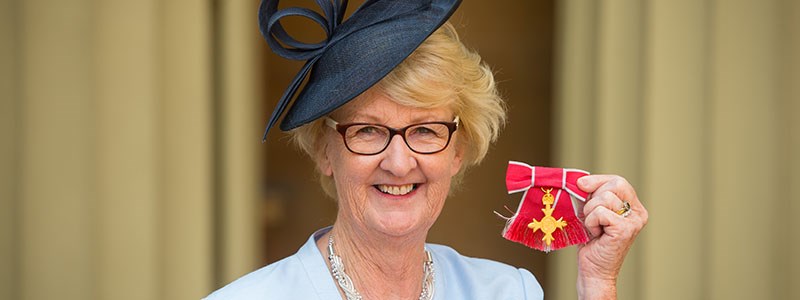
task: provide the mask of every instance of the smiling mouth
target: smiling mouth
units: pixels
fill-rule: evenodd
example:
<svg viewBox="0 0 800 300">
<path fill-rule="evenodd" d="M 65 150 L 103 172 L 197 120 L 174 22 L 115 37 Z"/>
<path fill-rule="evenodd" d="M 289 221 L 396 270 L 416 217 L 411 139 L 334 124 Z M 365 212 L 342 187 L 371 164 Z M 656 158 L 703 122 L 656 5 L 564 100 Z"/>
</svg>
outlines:
<svg viewBox="0 0 800 300">
<path fill-rule="evenodd" d="M 419 184 L 409 184 L 396 186 L 392 185 L 385 185 L 381 184 L 379 185 L 374 185 L 374 187 L 383 193 L 396 196 L 400 196 L 408 194 L 417 188 Z"/>
</svg>

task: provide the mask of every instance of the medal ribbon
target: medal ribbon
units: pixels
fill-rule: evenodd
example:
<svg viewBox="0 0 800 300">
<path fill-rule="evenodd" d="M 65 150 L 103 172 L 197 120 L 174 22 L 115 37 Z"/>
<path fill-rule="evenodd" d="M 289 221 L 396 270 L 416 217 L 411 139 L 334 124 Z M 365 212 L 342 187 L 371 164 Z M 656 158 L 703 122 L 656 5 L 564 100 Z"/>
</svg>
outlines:
<svg viewBox="0 0 800 300">
<path fill-rule="evenodd" d="M 510 161 L 508 167 L 506 177 L 506 185 L 509 193 L 524 192 L 523 198 L 514 216 L 509 219 L 506 227 L 502 233 L 505 238 L 545 252 L 587 242 L 589 237 L 582 223 L 578 217 L 573 200 L 585 202 L 588 195 L 577 187 L 577 179 L 590 174 L 582 170 L 531 166 L 521 162 Z M 545 240 L 545 230 L 531 229 L 528 225 L 535 221 L 540 222 L 547 218 L 546 207 L 542 200 L 548 190 L 555 198 L 550 216 L 556 220 L 563 220 L 567 224 L 561 228 L 555 228 L 552 232 L 552 240 Z"/>
</svg>

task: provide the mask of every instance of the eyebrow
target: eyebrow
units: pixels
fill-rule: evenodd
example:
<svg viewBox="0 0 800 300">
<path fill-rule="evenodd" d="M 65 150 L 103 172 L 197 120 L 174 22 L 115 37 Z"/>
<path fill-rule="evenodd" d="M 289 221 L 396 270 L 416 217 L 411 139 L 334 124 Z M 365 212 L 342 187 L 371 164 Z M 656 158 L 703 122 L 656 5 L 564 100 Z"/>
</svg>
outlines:
<svg viewBox="0 0 800 300">
<path fill-rule="evenodd" d="M 442 120 L 434 114 L 426 113 L 420 114 L 414 114 L 420 116 L 414 116 L 407 124 L 412 124 L 424 122 L 449 121 L 448 117 L 446 117 Z M 378 123 L 382 123 L 380 118 L 374 115 L 361 113 L 355 113 L 349 122 L 355 122 Z"/>
</svg>

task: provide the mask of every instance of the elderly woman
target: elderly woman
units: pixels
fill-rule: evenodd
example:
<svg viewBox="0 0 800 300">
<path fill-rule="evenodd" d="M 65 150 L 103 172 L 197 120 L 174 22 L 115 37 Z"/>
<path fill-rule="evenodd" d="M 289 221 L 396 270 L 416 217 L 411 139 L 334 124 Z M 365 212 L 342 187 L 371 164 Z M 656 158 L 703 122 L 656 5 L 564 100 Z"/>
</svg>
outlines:
<svg viewBox="0 0 800 300">
<path fill-rule="evenodd" d="M 262 2 L 260 14 L 262 31 L 271 47 L 282 56 L 309 61 L 286 92 L 268 127 L 272 126 L 295 94 L 299 94 L 280 127 L 290 132 L 296 142 L 316 163 L 324 190 L 338 202 L 338 215 L 333 225 L 315 232 L 297 253 L 249 274 L 210 295 L 208 299 L 542 299 L 543 291 L 531 272 L 490 260 L 466 257 L 446 246 L 426 243 L 427 234 L 440 213 L 450 190 L 467 168 L 480 163 L 504 122 L 505 111 L 490 70 L 477 55 L 461 43 L 453 26 L 446 22 L 459 1 L 368 1 L 346 21 L 342 23 L 343 4 L 319 0 L 326 18 L 312 11 L 298 8 L 278 10 L 274 1 Z M 592 195 L 583 208 L 586 229 L 594 237 L 578 250 L 579 275 L 577 285 L 581 299 L 615 298 L 616 279 L 628 249 L 647 220 L 647 213 L 630 185 L 619 176 L 589 175 L 579 181 L 579 188 Z M 304 44 L 290 38 L 277 20 L 288 15 L 308 17 L 326 27 L 329 38 L 322 44 Z M 616 213 L 625 202 L 630 203 L 631 214 L 625 217 Z M 297 93 L 299 83 L 307 77 L 309 82 Z"/>
</svg>

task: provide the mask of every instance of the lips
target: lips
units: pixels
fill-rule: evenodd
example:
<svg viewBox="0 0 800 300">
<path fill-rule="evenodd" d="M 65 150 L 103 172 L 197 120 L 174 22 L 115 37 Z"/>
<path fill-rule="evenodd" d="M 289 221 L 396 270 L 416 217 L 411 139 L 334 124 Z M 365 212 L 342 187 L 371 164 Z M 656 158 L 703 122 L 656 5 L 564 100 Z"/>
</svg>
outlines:
<svg viewBox="0 0 800 300">
<path fill-rule="evenodd" d="M 407 194 L 413 191 L 417 186 L 416 184 L 394 185 L 390 185 L 380 184 L 375 186 L 379 191 L 385 194 L 388 194 L 396 196 L 402 196 Z"/>
</svg>

